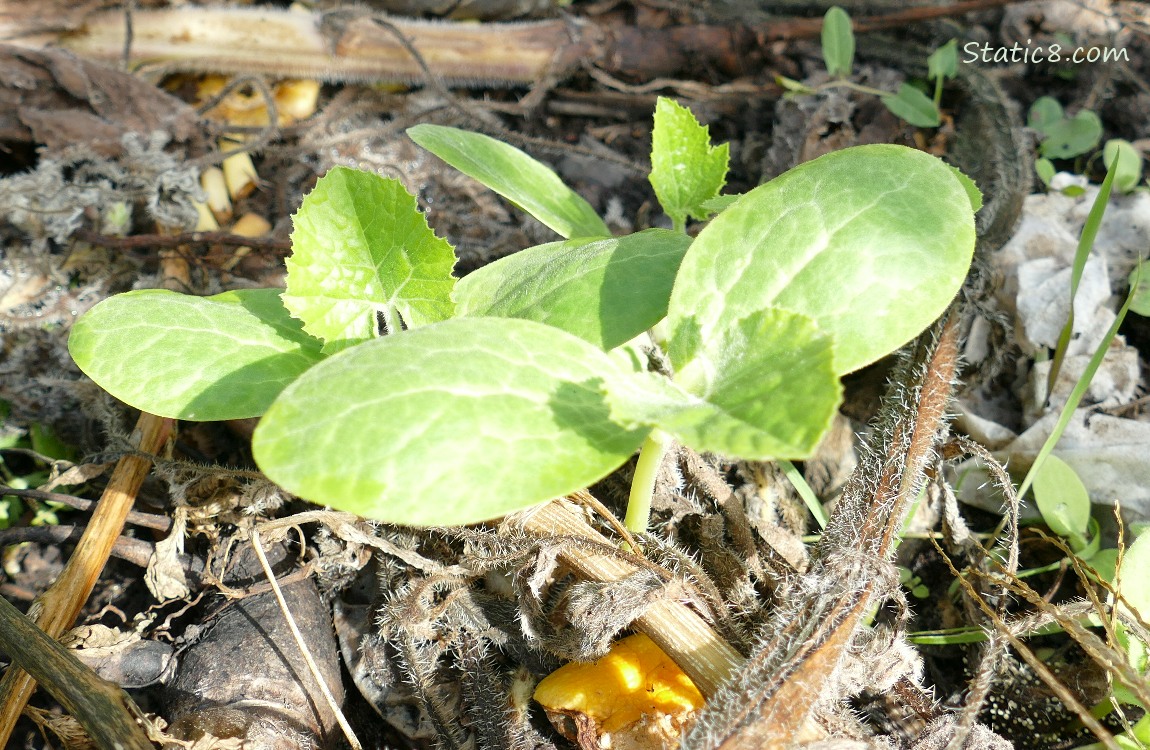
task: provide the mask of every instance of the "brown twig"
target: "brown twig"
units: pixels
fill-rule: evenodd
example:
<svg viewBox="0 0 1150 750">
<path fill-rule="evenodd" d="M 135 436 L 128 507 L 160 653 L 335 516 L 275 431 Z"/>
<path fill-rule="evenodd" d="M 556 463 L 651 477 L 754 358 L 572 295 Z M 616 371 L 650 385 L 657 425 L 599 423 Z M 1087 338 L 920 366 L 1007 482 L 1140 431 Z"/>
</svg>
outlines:
<svg viewBox="0 0 1150 750">
<path fill-rule="evenodd" d="M 9 495 L 41 501 L 58 503 L 82 511 L 87 511 L 97 505 L 97 501 L 64 494 L 32 489 L 19 489 L 0 484 L 0 496 Z M 146 513 L 138 511 L 129 511 L 126 517 L 126 522 L 133 525 L 160 531 L 167 531 L 171 526 L 171 519 L 163 515 Z"/>
</svg>

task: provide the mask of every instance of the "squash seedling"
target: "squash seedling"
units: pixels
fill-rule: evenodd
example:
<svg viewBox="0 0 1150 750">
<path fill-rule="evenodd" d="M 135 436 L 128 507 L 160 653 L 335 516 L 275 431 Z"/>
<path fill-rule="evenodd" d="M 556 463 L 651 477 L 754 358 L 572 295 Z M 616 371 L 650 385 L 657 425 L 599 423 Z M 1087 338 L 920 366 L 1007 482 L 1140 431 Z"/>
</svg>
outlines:
<svg viewBox="0 0 1150 750">
<path fill-rule="evenodd" d="M 286 290 L 244 290 L 201 299 L 159 291 L 128 292 L 98 304 L 75 324 L 69 346 L 79 367 L 115 396 L 143 410 L 180 419 L 216 420 L 264 415 L 252 441 L 255 460 L 270 478 L 303 498 L 387 522 L 419 526 L 465 524 L 490 519 L 573 492 L 608 475 L 642 446 L 674 439 L 696 450 L 752 459 L 808 457 L 827 429 L 840 398 L 839 376 L 876 360 L 914 337 L 947 307 L 965 278 L 975 241 L 973 184 L 933 156 L 900 146 L 876 145 L 847 149 L 804 164 L 734 200 L 692 240 L 683 230 L 689 218 L 706 218 L 725 180 L 726 154 L 686 110 L 665 99 L 656 111 L 651 183 L 677 230 L 654 229 L 614 238 L 590 206 L 547 168 L 516 149 L 479 134 L 424 124 L 409 131 L 415 141 L 510 199 L 567 239 L 523 250 L 456 281 L 452 247 L 430 230 L 415 201 L 398 182 L 340 167 L 321 179 L 295 216 Z M 626 344 L 665 318 L 670 376 L 648 371 Z"/>
</svg>

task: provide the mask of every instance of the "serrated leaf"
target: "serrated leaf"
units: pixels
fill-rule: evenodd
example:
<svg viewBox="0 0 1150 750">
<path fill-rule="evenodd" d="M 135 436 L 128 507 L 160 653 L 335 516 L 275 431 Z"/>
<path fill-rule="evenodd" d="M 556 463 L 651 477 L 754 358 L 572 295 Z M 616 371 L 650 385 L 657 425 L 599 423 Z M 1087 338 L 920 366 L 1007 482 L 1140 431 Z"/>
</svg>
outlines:
<svg viewBox="0 0 1150 750">
<path fill-rule="evenodd" d="M 928 58 L 928 77 L 933 79 L 944 78 L 953 78 L 957 75 L 958 67 L 957 40 L 951 39 L 932 53 Z"/>
<path fill-rule="evenodd" d="M 635 373 L 628 382 L 630 388 L 617 388 L 611 392 L 613 414 L 622 422 L 657 426 L 695 450 L 748 459 L 808 458 L 829 427 L 840 400 L 841 387 L 833 368 L 832 342 L 809 318 L 782 310 L 769 309 L 754 312 L 704 343 L 707 356 L 695 359 L 684 371 L 676 373 L 675 382 L 650 373 Z"/>
<path fill-rule="evenodd" d="M 1067 159 L 1084 154 L 1096 148 L 1101 139 L 1102 133 L 1101 121 L 1093 111 L 1083 110 L 1076 114 L 1074 118 L 1066 118 L 1044 126 L 1041 130 L 1046 136 L 1040 144 L 1040 155 L 1052 159 Z"/>
<path fill-rule="evenodd" d="M 711 214 L 716 214 L 721 212 L 727 208 L 740 198 L 742 194 L 724 194 L 705 201 L 700 204 L 702 209 Z"/>
<path fill-rule="evenodd" d="M 834 77 L 851 75 L 855 50 L 855 42 L 850 18 L 846 11 L 838 6 L 833 6 L 825 14 L 821 34 L 822 52 L 825 65 L 830 76 Z"/>
<path fill-rule="evenodd" d="M 481 268 L 460 280 L 454 293 L 459 315 L 524 318 L 554 326 L 604 349 L 613 349 L 648 329 L 664 317 L 676 272 L 692 239 L 682 233 L 653 229 L 617 238 L 567 240 L 525 249 Z"/>
<path fill-rule="evenodd" d="M 795 168 L 748 193 L 709 223 L 700 233 L 685 256 L 669 303 L 670 357 L 677 372 L 705 353 L 703 342 L 716 339 L 720 331 L 759 310 L 774 306 L 810 317 L 835 343 L 835 372 L 849 372 L 882 357 L 916 335 L 945 310 L 963 282 L 973 254 L 975 232 L 970 200 L 962 184 L 941 160 L 910 148 L 885 144 L 856 147 L 835 152 Z"/>
<path fill-rule="evenodd" d="M 1109 166 L 1117 159 L 1117 163 L 1114 181 L 1114 185 L 1120 192 L 1127 193 L 1133 190 L 1141 180 L 1142 172 L 1142 155 L 1130 142 L 1120 139 L 1111 139 L 1104 145 L 1103 156 L 1104 163 Z"/>
<path fill-rule="evenodd" d="M 567 186 L 553 170 L 517 148 L 482 134 L 431 124 L 420 124 L 405 131 L 412 140 L 452 166 L 512 202 L 565 238 L 610 236 L 611 232 L 589 203 Z"/>
<path fill-rule="evenodd" d="M 941 123 L 939 112 L 933 101 L 924 93 L 910 84 L 902 83 L 896 95 L 884 95 L 881 100 L 888 110 L 893 114 L 914 126 L 923 128 L 936 127 Z"/>
<path fill-rule="evenodd" d="M 266 414 L 255 433 L 252 450 L 260 467 L 272 480 L 304 498 L 385 522 L 417 526 L 466 524 L 490 519 L 573 491 L 600 479 L 623 463 L 644 440 L 649 429 L 623 427 L 611 418 L 604 391 L 606 380 L 622 376 L 607 354 L 578 338 L 533 321 L 485 318 L 456 319 L 374 340 L 331 357 L 291 385 Z"/>
<path fill-rule="evenodd" d="M 1052 97 L 1044 96 L 1037 99 L 1031 106 L 1028 112 L 1027 121 L 1027 126 L 1044 134 L 1047 127 L 1064 119 L 1064 112 L 1060 103 Z"/>
<path fill-rule="evenodd" d="M 68 349 L 79 367 L 99 385 L 126 404 L 168 418 L 203 421 L 249 418 L 261 415 L 287 385 L 321 359 L 320 342 L 304 333 L 299 322 L 290 316 L 280 300 L 280 289 L 238 290 L 204 298 L 162 290 L 140 290 L 117 295 L 98 304 L 73 324 Z"/>
<path fill-rule="evenodd" d="M 303 322 L 306 332 L 324 341 L 324 351 L 330 353 L 376 337 L 378 313 L 382 315 L 390 333 L 450 318 L 454 311 L 450 296 L 455 280 L 451 273 L 456 259 L 451 245 L 434 234 L 413 198 L 398 180 L 338 166 L 321 178 L 293 217 L 292 254 L 287 260 L 287 289 L 283 297 L 284 306 Z"/>
<path fill-rule="evenodd" d="M 660 96 L 656 106 L 652 139 L 652 167 L 649 180 L 664 211 L 678 227 L 683 227 L 688 216 L 700 220 L 706 219 L 710 213 L 701 206 L 706 201 L 715 198 L 724 185 L 729 161 L 729 144 L 710 145 L 709 127 L 700 125 L 691 112 L 670 99 Z"/>
<path fill-rule="evenodd" d="M 1091 503 L 1087 489 L 1072 467 L 1056 456 L 1050 454 L 1033 477 L 1033 490 L 1037 506 L 1046 524 L 1058 535 L 1085 542 L 1089 528 Z"/>
</svg>

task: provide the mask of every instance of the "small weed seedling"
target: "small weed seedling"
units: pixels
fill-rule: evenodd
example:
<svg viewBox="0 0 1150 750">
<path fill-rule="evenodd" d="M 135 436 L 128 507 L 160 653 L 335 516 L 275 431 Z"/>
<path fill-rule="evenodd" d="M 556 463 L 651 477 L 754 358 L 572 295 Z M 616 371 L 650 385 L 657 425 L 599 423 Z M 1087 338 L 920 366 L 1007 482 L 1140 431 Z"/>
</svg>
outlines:
<svg viewBox="0 0 1150 750">
<path fill-rule="evenodd" d="M 1040 138 L 1039 157 L 1035 162 L 1035 171 L 1048 188 L 1056 172 L 1053 159 L 1072 159 L 1095 151 L 1101 141 L 1102 131 L 1101 121 L 1093 111 L 1081 110 L 1073 117 L 1066 116 L 1060 103 L 1052 97 L 1042 96 L 1030 106 L 1027 124 Z M 1137 188 L 1142 178 L 1142 156 L 1130 142 L 1120 139 L 1111 139 L 1105 143 L 1102 153 L 1103 162 L 1109 166 L 1118 160 L 1112 185 L 1121 193 L 1129 193 Z M 1061 192 L 1071 196 L 1082 195 L 1083 189 L 1076 185 L 1065 187 Z"/>
<path fill-rule="evenodd" d="M 727 154 L 687 110 L 661 99 L 655 114 L 651 183 L 676 228 L 613 237 L 591 207 L 542 164 L 506 144 L 475 133 L 424 124 L 408 131 L 416 142 L 514 202 L 567 239 L 522 250 L 457 281 L 452 247 L 429 229 L 413 198 L 394 180 L 338 167 L 322 178 L 295 215 L 286 289 L 233 291 L 205 299 L 149 289 L 111 297 L 77 320 L 68 345 L 78 365 L 109 392 L 137 408 L 177 419 L 215 420 L 264 415 L 253 439 L 253 455 L 268 477 L 304 498 L 383 521 L 412 525 L 461 525 L 500 516 L 583 488 L 617 469 L 640 447 L 652 455 L 671 438 L 697 450 L 753 459 L 806 457 L 827 430 L 840 399 L 839 376 L 877 359 L 911 339 L 946 309 L 966 276 L 974 245 L 977 192 L 971 182 L 933 156 L 895 145 L 850 148 L 804 164 L 732 201 L 692 239 L 682 230 L 688 219 L 707 219 L 725 181 Z M 635 339 L 664 319 L 670 376 L 649 371 Z"/>
<path fill-rule="evenodd" d="M 933 52 L 928 58 L 928 78 L 934 82 L 933 99 L 911 83 L 903 83 L 895 93 L 857 84 L 847 80 L 853 69 L 855 42 L 849 14 L 839 6 L 834 6 L 825 13 L 821 37 L 823 59 L 828 73 L 834 80 L 813 88 L 793 79 L 779 76 L 775 80 L 790 93 L 812 95 L 831 88 L 842 87 L 879 97 L 886 108 L 897 117 L 916 127 L 933 128 L 941 125 L 940 106 L 944 80 L 956 77 L 958 68 L 957 41 L 951 40 Z"/>
</svg>

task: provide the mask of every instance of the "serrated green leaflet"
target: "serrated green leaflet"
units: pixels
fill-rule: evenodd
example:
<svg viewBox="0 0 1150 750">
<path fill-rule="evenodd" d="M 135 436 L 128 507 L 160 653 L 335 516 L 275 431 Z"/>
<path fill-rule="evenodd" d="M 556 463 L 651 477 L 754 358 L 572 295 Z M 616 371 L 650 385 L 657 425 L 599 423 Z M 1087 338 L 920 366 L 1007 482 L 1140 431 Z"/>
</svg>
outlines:
<svg viewBox="0 0 1150 750">
<path fill-rule="evenodd" d="M 281 302 L 279 289 L 239 290 L 202 298 L 161 290 L 143 290 L 117 295 L 100 303 L 74 323 L 68 349 L 79 367 L 100 386 L 125 403 L 148 412 L 170 418 L 204 421 L 246 418 L 261 415 L 287 385 L 321 359 L 320 342 L 304 333 L 298 321 L 291 318 Z"/>
<path fill-rule="evenodd" d="M 684 225 L 688 216 L 700 220 L 706 219 L 710 212 L 701 204 L 716 197 L 724 185 L 729 161 L 729 145 L 710 146 L 709 127 L 700 125 L 690 111 L 667 98 L 659 97 L 656 106 L 652 139 L 652 167 L 649 180 L 663 209 L 678 228 Z"/>
<path fill-rule="evenodd" d="M 454 294 L 459 315 L 509 317 L 528 319 L 554 326 L 607 350 L 619 346 L 663 319 L 677 269 L 692 239 L 682 233 L 654 229 L 618 238 L 568 240 L 525 249 L 486 266 L 459 280 Z"/>
<path fill-rule="evenodd" d="M 408 129 L 407 134 L 415 142 L 455 168 L 511 201 L 565 238 L 610 236 L 610 230 L 587 202 L 570 188 L 548 167 L 516 148 L 482 134 L 431 124 L 421 124 Z"/>
<path fill-rule="evenodd" d="M 451 318 L 454 309 L 449 296 L 455 281 L 451 274 L 456 259 L 451 245 L 433 233 L 417 206 L 416 201 L 397 180 L 338 166 L 322 177 L 294 217 L 293 252 L 286 262 L 288 273 L 284 304 L 309 333 L 324 341 L 324 352 L 333 352 L 375 337 L 379 312 L 391 332 Z"/>
<path fill-rule="evenodd" d="M 612 420 L 603 390 L 607 380 L 621 376 L 606 353 L 573 336 L 533 321 L 465 317 L 371 341 L 326 360 L 290 386 L 266 414 L 254 435 L 253 452 L 260 467 L 272 480 L 304 498 L 383 521 L 411 525 L 456 525 L 488 519 L 585 487 L 619 466 L 641 444 L 649 429 L 623 427 Z"/>
<path fill-rule="evenodd" d="M 802 165 L 744 195 L 702 230 L 683 260 L 669 304 L 669 354 L 677 372 L 686 368 L 722 330 L 764 308 L 777 307 L 809 316 L 835 343 L 834 368 L 840 375 L 863 366 L 905 343 L 941 314 L 961 286 L 973 255 L 975 232 L 970 198 L 949 167 L 934 157 L 902 146 L 872 145 L 838 151 Z"/>
<path fill-rule="evenodd" d="M 842 390 L 832 366 L 832 346 L 829 337 L 820 333 L 809 318 L 782 310 L 768 309 L 752 313 L 703 344 L 704 354 L 691 362 L 687 370 L 676 374 L 676 384 L 650 373 L 636 373 L 626 381 L 631 387 L 612 389 L 613 414 L 626 423 L 655 425 L 695 450 L 717 453 L 749 459 L 804 458 L 811 454 L 828 428 L 839 403 Z"/>
</svg>

